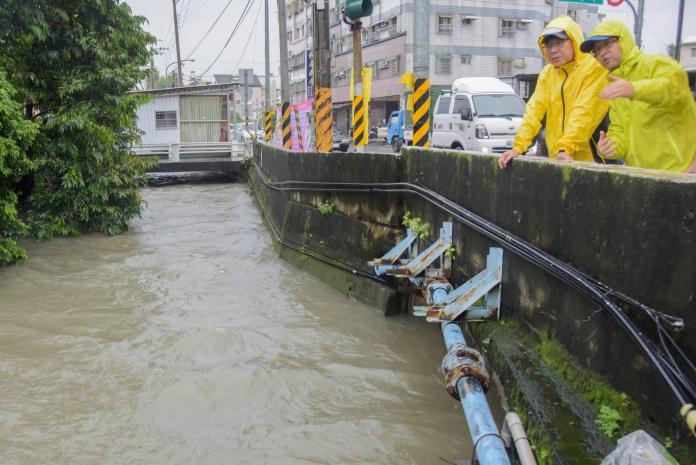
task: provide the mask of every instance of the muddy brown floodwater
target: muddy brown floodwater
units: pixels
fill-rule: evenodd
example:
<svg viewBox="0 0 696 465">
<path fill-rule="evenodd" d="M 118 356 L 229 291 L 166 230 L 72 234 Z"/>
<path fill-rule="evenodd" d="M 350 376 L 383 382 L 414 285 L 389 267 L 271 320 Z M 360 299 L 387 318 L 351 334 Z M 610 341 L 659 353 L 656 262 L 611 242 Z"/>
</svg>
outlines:
<svg viewBox="0 0 696 465">
<path fill-rule="evenodd" d="M 441 464 L 471 457 L 471 445 L 460 405 L 446 394 L 438 368 L 445 351 L 438 327 L 405 315 L 385 318 L 380 312 L 343 296 L 314 277 L 279 260 L 244 184 L 197 184 L 143 189 L 147 205 L 142 219 L 134 221 L 129 232 L 120 236 L 86 235 L 79 238 L 25 243 L 30 258 L 19 266 L 0 268 L 0 465 L 206 464 Z"/>
</svg>

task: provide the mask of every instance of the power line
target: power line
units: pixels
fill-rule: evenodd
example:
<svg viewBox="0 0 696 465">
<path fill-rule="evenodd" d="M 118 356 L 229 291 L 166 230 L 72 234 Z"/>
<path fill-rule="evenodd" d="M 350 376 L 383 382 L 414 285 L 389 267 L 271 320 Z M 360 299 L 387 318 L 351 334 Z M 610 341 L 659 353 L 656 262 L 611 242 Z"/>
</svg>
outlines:
<svg viewBox="0 0 696 465">
<path fill-rule="evenodd" d="M 191 16 L 193 17 L 197 15 L 200 11 L 203 5 L 205 5 L 205 4 L 207 0 L 198 0 L 198 1 L 191 9 Z"/>
<path fill-rule="evenodd" d="M 191 57 L 202 43 L 207 37 L 218 22 L 227 9 L 229 7 L 233 0 L 228 0 L 227 4 L 224 7 L 220 13 L 201 39 L 199 41 L 191 52 L 187 55 L 187 59 Z"/>
<path fill-rule="evenodd" d="M 243 49 L 240 55 L 240 57 L 235 67 L 238 71 L 239 65 L 248 47 L 250 41 L 253 36 L 255 38 L 254 33 L 258 20 L 263 4 L 264 3 L 260 3 L 251 32 Z"/>
<path fill-rule="evenodd" d="M 232 38 L 237 31 L 249 12 L 253 3 L 256 0 L 248 0 L 239 19 L 227 40 L 222 48 L 211 64 L 200 74 L 205 75 L 215 64 L 229 44 Z"/>
</svg>

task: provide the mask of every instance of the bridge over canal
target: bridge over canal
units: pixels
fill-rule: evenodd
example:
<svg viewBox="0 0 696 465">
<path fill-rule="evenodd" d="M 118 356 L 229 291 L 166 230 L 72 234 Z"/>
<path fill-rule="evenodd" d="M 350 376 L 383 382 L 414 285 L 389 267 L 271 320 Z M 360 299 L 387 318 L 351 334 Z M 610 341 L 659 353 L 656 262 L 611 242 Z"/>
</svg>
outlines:
<svg viewBox="0 0 696 465">
<path fill-rule="evenodd" d="M 251 155 L 251 145 L 247 143 L 234 141 L 232 142 L 186 143 L 174 144 L 146 144 L 134 147 L 133 151 L 141 157 L 158 159 L 159 163 L 148 171 L 151 173 L 217 172 L 224 174 L 234 179 L 244 177 L 243 159 Z"/>
</svg>

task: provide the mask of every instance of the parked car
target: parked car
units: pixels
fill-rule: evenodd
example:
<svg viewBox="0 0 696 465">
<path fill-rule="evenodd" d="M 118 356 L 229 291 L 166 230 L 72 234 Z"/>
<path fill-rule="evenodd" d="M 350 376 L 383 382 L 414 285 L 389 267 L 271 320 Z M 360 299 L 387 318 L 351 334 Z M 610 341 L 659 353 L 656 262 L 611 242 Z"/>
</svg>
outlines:
<svg viewBox="0 0 696 465">
<path fill-rule="evenodd" d="M 443 92 L 437 99 L 433 117 L 432 146 L 468 150 L 485 153 L 502 153 L 512 148 L 513 140 L 521 124 L 525 107 L 525 103 L 510 86 L 495 78 L 489 77 L 468 77 L 454 80 L 451 91 Z"/>
<path fill-rule="evenodd" d="M 383 140 L 387 141 L 387 127 L 385 126 L 381 126 L 377 128 L 377 139 L 379 140 Z"/>
<path fill-rule="evenodd" d="M 339 132 L 334 129 L 333 136 L 333 144 L 332 151 L 338 151 L 347 152 L 350 146 L 350 140 L 348 136 Z"/>
</svg>

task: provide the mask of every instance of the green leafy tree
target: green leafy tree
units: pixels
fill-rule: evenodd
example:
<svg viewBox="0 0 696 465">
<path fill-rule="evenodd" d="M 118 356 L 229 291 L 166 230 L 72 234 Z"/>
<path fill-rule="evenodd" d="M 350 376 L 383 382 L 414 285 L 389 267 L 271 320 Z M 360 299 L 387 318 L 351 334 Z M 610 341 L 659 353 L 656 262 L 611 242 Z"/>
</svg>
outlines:
<svg viewBox="0 0 696 465">
<path fill-rule="evenodd" d="M 31 168 L 31 161 L 26 154 L 37 132 L 37 126 L 23 118 L 21 105 L 13 99 L 15 91 L 0 72 L 0 265 L 5 265 L 13 263 L 26 257 L 25 251 L 17 245 L 15 238 L 26 234 L 28 227 L 18 218 L 17 207 L 18 197 L 16 191 L 18 182 Z"/>
<path fill-rule="evenodd" d="M 141 28 L 145 18 L 133 16 L 128 5 L 119 0 L 4 0 L 0 5 L 0 67 L 5 69 L 9 80 L 17 90 L 17 99 L 24 104 L 25 115 L 39 124 L 39 134 L 31 148 L 31 156 L 34 162 L 33 187 L 29 197 L 28 223 L 37 237 L 41 238 L 95 231 L 112 234 L 126 230 L 128 221 L 140 215 L 142 210 L 139 188 L 145 184 L 147 164 L 129 151 L 131 144 L 139 138 L 134 117 L 143 97 L 128 93 L 146 75 L 150 54 L 148 48 L 155 39 Z"/>
</svg>

